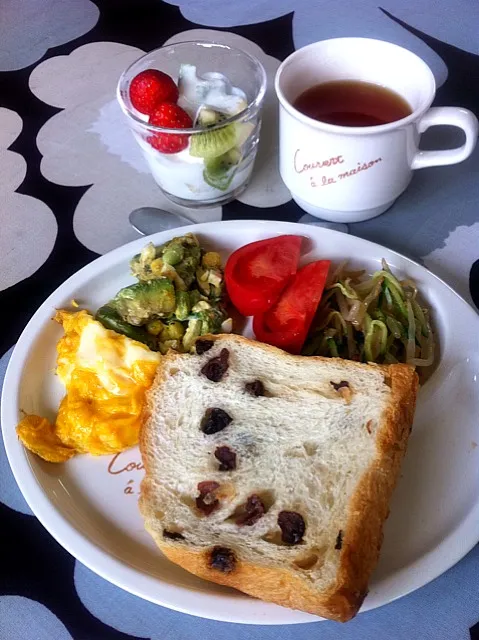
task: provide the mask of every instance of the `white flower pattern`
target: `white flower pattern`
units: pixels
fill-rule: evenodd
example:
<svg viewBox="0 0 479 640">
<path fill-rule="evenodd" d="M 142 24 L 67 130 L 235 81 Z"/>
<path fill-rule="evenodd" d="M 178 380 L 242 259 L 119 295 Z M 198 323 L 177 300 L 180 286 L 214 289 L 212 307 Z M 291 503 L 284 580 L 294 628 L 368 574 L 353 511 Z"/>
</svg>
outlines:
<svg viewBox="0 0 479 640">
<path fill-rule="evenodd" d="M 142 206 L 153 206 L 182 213 L 197 222 L 222 219 L 221 207 L 196 211 L 173 204 L 163 196 L 153 179 L 115 99 L 115 89 L 119 76 L 125 67 L 141 55 L 142 51 L 130 46 L 109 42 L 85 44 L 68 55 L 52 58 L 39 65 L 30 75 L 30 88 L 35 95 L 45 102 L 63 109 L 43 125 L 37 137 L 37 145 L 42 154 L 41 171 L 47 179 L 58 184 L 70 186 L 90 186 L 80 200 L 74 214 L 73 226 L 77 238 L 88 248 L 98 253 L 104 253 L 137 237 L 136 233 L 128 224 L 128 214 L 132 209 Z M 249 188 L 241 197 L 242 202 L 256 206 L 274 206 L 289 201 L 290 195 L 281 180 L 277 167 L 277 140 L 274 96 L 270 93 L 267 99 L 265 124 L 254 178 Z M 203 30 L 195 30 L 178 34 L 167 42 L 173 42 L 188 39 L 213 39 L 249 50 L 261 59 L 271 80 L 279 63 L 276 59 L 266 56 L 258 46 L 237 35 Z"/>
<path fill-rule="evenodd" d="M 27 67 L 41 58 L 49 48 L 55 47 L 75 39 L 91 30 L 97 22 L 99 17 L 99 8 L 90 0 L 77 0 L 70 2 L 63 0 L 44 0 L 40 3 L 36 0 L 2 0 L 0 16 L 0 71 L 18 70 Z"/>
<path fill-rule="evenodd" d="M 299 48 L 315 41 L 337 37 L 350 36 L 371 37 L 391 41 L 410 49 L 426 60 L 433 70 L 438 84 L 442 84 L 447 76 L 447 68 L 439 56 L 421 40 L 385 14 L 384 10 L 413 27 L 452 45 L 473 53 L 479 53 L 479 41 L 477 37 L 477 26 L 479 22 L 479 4 L 461 0 L 453 4 L 445 0 L 436 0 L 433 9 L 427 0 L 399 3 L 392 0 L 386 0 L 380 4 L 375 0 L 346 0 L 339 8 L 336 3 L 325 0 L 307 3 L 299 3 L 295 0 L 278 0 L 274 2 L 237 2 L 229 3 L 222 0 L 165 0 L 179 7 L 186 18 L 199 24 L 214 27 L 228 27 L 263 22 L 293 13 L 293 35 L 295 47 Z M 459 20 L 457 15 L 467 15 L 467 20 Z"/>
<path fill-rule="evenodd" d="M 472 622 L 463 603 L 462 585 L 468 585 L 468 598 L 479 598 L 479 584 L 477 580 L 477 572 L 479 568 L 479 547 L 475 547 L 463 560 L 441 576 L 421 589 L 374 611 L 362 614 L 341 628 L 339 636 L 337 623 L 328 621 L 294 626 L 294 635 L 284 627 L 230 624 L 183 615 L 140 599 L 108 583 L 77 561 L 75 565 L 75 587 L 82 602 L 90 612 L 103 622 L 125 633 L 157 640 L 194 640 L 198 638 L 217 638 L 230 637 L 236 640 L 275 640 L 292 637 L 296 640 L 308 640 L 313 637 L 329 640 L 363 640 L 392 638 L 391 631 L 397 640 L 411 637 L 456 640 L 466 640 L 466 629 Z"/>
<path fill-rule="evenodd" d="M 34 274 L 45 262 L 53 249 L 57 233 L 57 225 L 55 217 L 50 208 L 41 201 L 30 196 L 15 192 L 25 179 L 27 168 L 26 160 L 19 154 L 9 149 L 22 130 L 22 120 L 16 112 L 0 107 L 0 201 L 2 205 L 0 209 L 0 291 L 12 286 Z"/>
<path fill-rule="evenodd" d="M 437 248 L 422 258 L 426 267 L 443 279 L 470 304 L 474 305 L 468 285 L 469 273 L 472 264 L 479 256 L 479 222 L 470 226 L 462 225 L 450 232 L 442 247 Z"/>
<path fill-rule="evenodd" d="M 11 469 L 9 465 L 4 446 L 3 440 L 0 436 L 0 502 L 12 509 L 23 514 L 34 516 L 21 492 L 16 482 Z M 2 390 L 4 377 L 7 365 L 13 351 L 13 347 L 0 357 L 0 396 Z"/>
<path fill-rule="evenodd" d="M 20 640 L 26 638 L 33 640 L 40 637 L 38 633 L 42 633 L 41 637 L 59 640 L 74 640 L 60 619 L 44 605 L 27 597 L 11 595 L 0 596 L 0 633 L 2 639 Z"/>
</svg>

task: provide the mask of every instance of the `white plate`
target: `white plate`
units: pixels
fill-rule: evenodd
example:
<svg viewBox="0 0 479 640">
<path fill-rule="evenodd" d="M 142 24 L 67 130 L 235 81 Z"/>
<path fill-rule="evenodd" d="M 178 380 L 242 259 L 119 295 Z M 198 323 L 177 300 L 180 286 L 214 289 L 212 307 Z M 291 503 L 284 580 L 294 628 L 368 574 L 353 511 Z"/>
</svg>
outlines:
<svg viewBox="0 0 479 640">
<path fill-rule="evenodd" d="M 256 600 L 240 593 L 197 579 L 164 558 L 144 530 L 136 504 L 141 474 L 139 453 L 135 448 L 114 458 L 79 456 L 62 465 L 48 464 L 27 452 L 18 441 L 14 430 L 23 410 L 53 418 L 62 395 L 62 387 L 54 375 L 55 346 L 62 329 L 51 320 L 54 309 L 69 305 L 72 298 L 93 311 L 131 281 L 127 262 L 146 244 L 144 237 L 95 260 L 60 286 L 35 313 L 15 347 L 5 378 L 1 416 L 6 450 L 16 481 L 34 513 L 54 538 L 81 562 L 106 579 L 143 598 L 180 611 L 212 619 L 252 624 L 290 624 L 319 620 L 313 616 Z M 373 271 L 383 257 L 400 273 L 414 278 L 432 309 L 441 347 L 441 361 L 436 371 L 420 391 L 414 427 L 386 529 L 381 558 L 362 611 L 376 608 L 420 587 L 447 570 L 472 548 L 479 538 L 479 433 L 478 353 L 479 317 L 455 292 L 424 268 L 389 250 L 356 237 L 321 228 L 280 222 L 236 221 L 194 225 L 187 229 L 197 234 L 204 245 L 218 248 L 225 257 L 234 249 L 249 242 L 281 233 L 301 234 L 310 237 L 310 250 L 303 261 L 323 257 L 338 261 L 346 258 Z M 147 239 L 159 244 L 179 234 L 173 230 L 151 236 Z"/>
</svg>

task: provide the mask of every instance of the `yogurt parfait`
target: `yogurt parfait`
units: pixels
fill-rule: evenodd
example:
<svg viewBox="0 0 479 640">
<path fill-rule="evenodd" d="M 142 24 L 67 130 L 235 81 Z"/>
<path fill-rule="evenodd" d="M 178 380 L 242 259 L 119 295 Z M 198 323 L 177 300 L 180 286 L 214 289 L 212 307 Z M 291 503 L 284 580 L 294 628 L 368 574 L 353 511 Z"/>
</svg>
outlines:
<svg viewBox="0 0 479 640">
<path fill-rule="evenodd" d="M 261 109 L 266 87 L 266 74 L 260 62 L 245 52 L 221 44 L 202 42 L 184 42 L 161 48 L 144 56 L 130 66 L 120 78 L 117 93 L 119 102 L 128 119 L 133 134 L 141 148 L 155 180 L 165 194 L 176 203 L 191 207 L 207 207 L 225 203 L 235 198 L 246 188 L 252 172 L 258 144 L 261 121 Z"/>
</svg>

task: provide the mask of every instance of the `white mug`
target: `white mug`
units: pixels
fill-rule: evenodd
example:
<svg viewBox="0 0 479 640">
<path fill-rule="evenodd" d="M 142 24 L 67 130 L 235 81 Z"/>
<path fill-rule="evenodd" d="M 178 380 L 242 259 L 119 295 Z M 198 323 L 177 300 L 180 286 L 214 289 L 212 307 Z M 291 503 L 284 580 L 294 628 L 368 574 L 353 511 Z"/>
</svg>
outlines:
<svg viewBox="0 0 479 640">
<path fill-rule="evenodd" d="M 436 88 L 433 74 L 424 61 L 410 51 L 388 42 L 364 38 L 339 38 L 314 43 L 293 53 L 279 67 L 275 80 L 275 88 L 280 104 L 280 171 L 282 178 L 298 205 L 313 216 L 336 222 L 356 222 L 373 218 L 388 209 L 409 184 L 415 169 L 459 163 L 469 157 L 476 144 L 478 133 L 478 120 L 470 111 L 457 107 L 430 108 Z M 376 126 L 352 127 L 329 124 L 310 118 L 297 110 L 292 104 L 305 90 L 318 84 L 339 80 L 356 80 L 376 84 L 392 90 L 404 98 L 413 112 L 400 120 Z M 435 151 L 419 151 L 420 134 L 433 125 L 450 125 L 461 128 L 465 134 L 465 143 L 458 148 Z"/>
</svg>

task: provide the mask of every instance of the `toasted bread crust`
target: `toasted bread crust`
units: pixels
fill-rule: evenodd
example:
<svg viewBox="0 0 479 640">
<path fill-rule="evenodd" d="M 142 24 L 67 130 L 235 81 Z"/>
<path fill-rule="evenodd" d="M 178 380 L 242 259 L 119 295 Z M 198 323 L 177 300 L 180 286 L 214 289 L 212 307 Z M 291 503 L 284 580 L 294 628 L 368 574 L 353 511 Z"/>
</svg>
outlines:
<svg viewBox="0 0 479 640">
<path fill-rule="evenodd" d="M 378 561 L 383 535 L 383 525 L 389 514 L 389 502 L 398 478 L 402 459 L 406 450 L 408 438 L 412 427 L 418 383 L 418 377 L 414 370 L 406 365 L 390 365 L 384 368 L 390 377 L 392 392 L 392 401 L 386 412 L 381 428 L 377 436 L 377 455 L 371 466 L 363 475 L 350 504 L 348 521 L 344 533 L 337 583 L 330 594 L 326 605 L 336 620 L 347 621 L 357 613 L 366 595 L 369 578 Z"/>
<path fill-rule="evenodd" d="M 376 437 L 377 454 L 369 469 L 364 473 L 350 502 L 347 524 L 342 534 L 340 564 L 335 585 L 328 591 L 318 592 L 290 570 L 260 566 L 238 559 L 232 572 L 222 573 L 209 565 L 210 549 L 192 549 L 182 542 L 173 542 L 162 537 L 153 525 L 156 518 L 150 506 L 153 502 L 147 482 L 143 481 L 139 505 L 146 527 L 158 546 L 169 559 L 195 575 L 213 582 L 235 588 L 260 599 L 334 620 L 346 622 L 356 615 L 366 595 L 369 578 L 377 563 L 383 535 L 383 525 L 388 515 L 390 498 L 396 483 L 412 425 L 418 384 L 418 377 L 413 368 L 406 365 L 369 365 L 377 367 L 383 372 L 392 391 L 391 403 L 387 409 Z M 163 382 L 169 364 L 178 356 L 172 352 L 161 361 L 150 395 Z M 140 434 L 140 446 L 147 479 L 149 472 L 149 462 L 146 454 L 145 431 L 142 427 Z M 255 342 L 256 346 L 284 358 L 302 358 L 302 356 L 292 356 L 270 345 Z M 335 358 L 335 364 L 347 368 L 365 365 Z M 152 408 L 148 399 L 145 409 L 143 425 L 147 423 Z M 228 339 L 238 343 L 249 342 L 245 337 L 228 335 Z M 331 362 L 331 358 L 309 357 L 307 359 Z M 214 341 L 226 337 L 221 335 L 207 336 Z"/>
<path fill-rule="evenodd" d="M 222 573 L 209 566 L 209 549 L 200 551 L 192 550 L 181 544 L 165 544 L 165 540 L 154 531 L 146 526 L 159 548 L 169 559 L 195 575 L 199 577 L 216 583 L 235 588 L 257 598 L 290 608 L 300 610 L 328 618 L 339 620 L 345 620 L 350 618 L 341 618 L 341 612 L 348 610 L 345 606 L 335 615 L 331 605 L 331 598 L 318 593 L 314 588 L 308 588 L 304 580 L 294 575 L 290 570 L 264 567 L 238 560 L 234 570 L 230 573 Z"/>
</svg>

